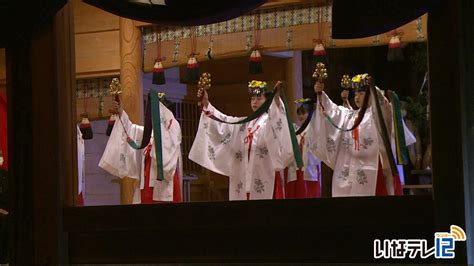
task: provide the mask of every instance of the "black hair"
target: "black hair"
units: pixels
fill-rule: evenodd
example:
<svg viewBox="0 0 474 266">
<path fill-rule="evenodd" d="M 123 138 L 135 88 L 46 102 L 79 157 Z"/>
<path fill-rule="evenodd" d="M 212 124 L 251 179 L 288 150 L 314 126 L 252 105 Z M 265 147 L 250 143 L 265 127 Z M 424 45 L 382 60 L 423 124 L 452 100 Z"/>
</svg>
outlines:
<svg viewBox="0 0 474 266">
<path fill-rule="evenodd" d="M 300 106 L 299 106 L 296 111 L 298 115 L 305 114 L 309 112 L 308 107 L 304 106 L 306 105 L 304 104 Z"/>
<path fill-rule="evenodd" d="M 267 90 L 263 93 L 263 97 L 264 95 L 267 100 L 272 94 L 272 91 Z"/>
<path fill-rule="evenodd" d="M 355 92 L 367 92 L 369 91 L 369 87 L 368 85 L 364 85 L 360 87 L 355 89 Z"/>
<path fill-rule="evenodd" d="M 163 97 L 159 99 L 161 103 L 167 107 L 173 114 L 175 114 L 176 104 L 169 100 L 168 100 L 166 96 L 164 97 Z"/>
<path fill-rule="evenodd" d="M 251 93 L 251 97 L 257 96 L 256 97 L 260 96 L 264 96 L 267 99 L 271 96 L 273 92 L 268 90 L 264 90 L 264 91 L 258 94 L 256 93 Z"/>
<path fill-rule="evenodd" d="M 311 113 L 313 111 L 315 102 L 314 99 L 309 99 L 311 100 L 308 100 L 303 103 L 297 108 L 296 112 L 299 116 L 299 114 Z"/>
</svg>

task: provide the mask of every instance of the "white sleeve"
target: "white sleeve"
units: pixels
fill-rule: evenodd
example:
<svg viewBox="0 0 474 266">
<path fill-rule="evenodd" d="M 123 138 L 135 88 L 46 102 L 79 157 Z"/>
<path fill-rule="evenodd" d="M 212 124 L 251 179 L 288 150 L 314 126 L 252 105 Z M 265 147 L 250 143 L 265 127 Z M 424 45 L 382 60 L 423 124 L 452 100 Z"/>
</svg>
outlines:
<svg viewBox="0 0 474 266">
<path fill-rule="evenodd" d="M 328 121 L 325 114 L 329 117 L 334 124 L 340 128 L 345 128 L 351 116 L 355 111 L 349 109 L 342 106 L 337 105 L 331 101 L 325 92 L 322 93 L 320 98 L 321 104 L 324 108 L 324 115 L 318 102 L 308 128 L 307 139 L 310 144 L 309 146 L 311 151 L 322 161 L 331 168 L 334 169 L 340 145 L 342 133 Z"/>
<path fill-rule="evenodd" d="M 231 122 L 240 120 L 240 118 L 228 116 L 225 115 L 220 112 L 209 103 L 208 107 L 201 115 L 197 133 L 190 151 L 188 158 L 198 164 L 218 174 L 229 176 L 233 164 L 236 159 L 235 153 L 241 148 L 236 146 L 242 145 L 242 137 L 240 133 L 242 125 L 227 124 L 216 121 L 208 117 L 205 113 L 213 114 L 219 119 Z"/>
<path fill-rule="evenodd" d="M 285 168 L 291 163 L 294 158 L 293 148 L 291 140 L 290 131 L 285 109 L 284 105 L 281 99 L 277 99 L 280 101 L 279 106 L 273 101 L 269 108 L 267 126 L 265 126 L 264 136 L 266 141 L 271 160 L 275 171 L 283 170 Z"/>
</svg>

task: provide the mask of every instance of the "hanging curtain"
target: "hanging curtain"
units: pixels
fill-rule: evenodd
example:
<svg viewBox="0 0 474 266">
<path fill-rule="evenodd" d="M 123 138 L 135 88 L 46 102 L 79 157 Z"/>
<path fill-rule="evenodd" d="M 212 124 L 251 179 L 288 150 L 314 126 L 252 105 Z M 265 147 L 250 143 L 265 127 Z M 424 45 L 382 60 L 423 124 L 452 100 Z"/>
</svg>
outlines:
<svg viewBox="0 0 474 266">
<path fill-rule="evenodd" d="M 229 0 L 163 0 L 159 1 L 119 0 L 83 0 L 84 2 L 110 12 L 119 16 L 155 24 L 166 25 L 188 26 L 201 25 L 219 22 L 231 19 L 242 15 L 258 7 L 266 2 L 266 0 L 241 0 L 237 1 Z"/>
<path fill-rule="evenodd" d="M 348 39 L 368 37 L 384 33 L 402 26 L 412 21 L 439 5 L 440 0 L 403 0 L 391 1 L 369 0 L 346 1 L 340 0 L 334 0 L 332 12 L 332 39 Z"/>
</svg>

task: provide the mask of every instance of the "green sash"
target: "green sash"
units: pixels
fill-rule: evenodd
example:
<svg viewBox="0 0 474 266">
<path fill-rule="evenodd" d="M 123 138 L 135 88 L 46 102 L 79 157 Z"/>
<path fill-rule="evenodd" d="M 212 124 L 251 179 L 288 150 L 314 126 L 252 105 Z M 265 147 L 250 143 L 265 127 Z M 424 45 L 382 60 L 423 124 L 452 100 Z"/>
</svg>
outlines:
<svg viewBox="0 0 474 266">
<path fill-rule="evenodd" d="M 404 165 L 408 163 L 408 150 L 406 144 L 405 138 L 405 134 L 400 107 L 400 103 L 398 95 L 393 91 L 390 92 L 390 98 L 392 105 L 394 124 L 395 140 L 396 148 L 396 152 L 398 164 L 404 164 Z"/>
<path fill-rule="evenodd" d="M 153 91 L 151 94 L 151 102 L 152 120 L 154 136 L 154 140 L 155 152 L 157 164 L 157 179 L 161 181 L 164 180 L 163 164 L 162 143 L 161 125 L 160 112 L 160 104 L 157 92 Z"/>
</svg>

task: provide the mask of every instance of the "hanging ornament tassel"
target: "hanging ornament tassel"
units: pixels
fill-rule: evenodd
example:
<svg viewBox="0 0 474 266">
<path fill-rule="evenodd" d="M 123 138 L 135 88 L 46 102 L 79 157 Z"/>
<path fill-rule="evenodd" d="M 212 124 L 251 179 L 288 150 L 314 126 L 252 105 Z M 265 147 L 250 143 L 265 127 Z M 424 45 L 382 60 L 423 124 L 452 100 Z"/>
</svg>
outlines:
<svg viewBox="0 0 474 266">
<path fill-rule="evenodd" d="M 209 60 L 212 60 L 213 58 L 212 44 L 212 40 L 208 48 L 206 55 Z"/>
<path fill-rule="evenodd" d="M 212 31 L 208 34 L 210 35 L 209 38 L 209 44 L 208 49 L 206 53 L 206 55 L 208 59 L 208 60 L 212 60 L 214 58 L 213 51 L 213 42 L 214 42 L 212 38 Z"/>
<path fill-rule="evenodd" d="M 252 49 L 252 51 L 250 55 L 249 66 L 249 73 L 252 74 L 258 74 L 263 73 L 263 65 L 262 63 L 263 59 L 261 55 L 260 50 L 262 47 L 260 44 L 260 15 L 258 12 L 254 17 L 254 35 L 253 33 L 254 41 L 254 45 Z"/>
<path fill-rule="evenodd" d="M 160 28 L 157 28 L 156 33 L 157 52 L 157 56 L 153 69 L 152 83 L 156 85 L 161 85 L 166 83 L 164 69 L 162 63 L 162 61 L 166 60 L 161 55 L 161 33 Z"/>
<path fill-rule="evenodd" d="M 252 74 L 258 74 L 263 73 L 262 58 L 262 57 L 259 50 L 258 49 L 254 49 L 256 50 L 253 50 L 250 56 L 249 65 L 249 73 Z"/>
<path fill-rule="evenodd" d="M 187 82 L 197 82 L 199 78 L 199 65 L 196 56 L 199 53 L 196 53 L 197 40 L 196 37 L 196 28 L 192 28 L 191 31 L 191 37 L 190 35 L 191 43 L 191 52 L 189 55 L 189 57 L 186 68 L 186 78 Z"/>
<path fill-rule="evenodd" d="M 324 46 L 321 40 L 315 40 L 315 44 L 316 42 L 313 52 L 313 57 L 316 62 L 322 62 L 326 64 L 327 62 L 326 51 Z"/>
<path fill-rule="evenodd" d="M 93 133 L 92 128 L 90 122 L 88 118 L 88 114 L 86 113 L 84 113 L 80 115 L 82 119 L 79 127 L 82 134 L 83 139 L 87 140 L 93 138 Z"/>
<path fill-rule="evenodd" d="M 186 80 L 189 82 L 197 82 L 199 78 L 199 65 L 197 60 L 194 54 L 193 54 L 189 57 L 186 69 Z"/>
<path fill-rule="evenodd" d="M 323 30 L 323 18 L 322 14 L 323 12 L 323 8 L 319 8 L 318 13 L 317 35 L 317 38 L 313 39 L 313 43 L 315 43 L 315 46 L 313 52 L 313 58 L 315 63 L 321 62 L 322 63 L 327 64 L 327 60 L 325 47 L 324 46 L 322 34 Z"/>
<path fill-rule="evenodd" d="M 110 136 L 112 131 L 115 124 L 115 119 L 116 121 L 117 116 L 116 114 L 112 114 L 109 119 L 108 122 L 106 131 L 106 135 L 109 136 Z"/>
<path fill-rule="evenodd" d="M 402 50 L 400 39 L 400 37 L 401 33 L 394 31 L 390 39 L 388 46 L 387 61 L 392 62 L 399 62 L 404 60 L 404 56 Z"/>
<path fill-rule="evenodd" d="M 166 83 L 165 78 L 164 67 L 163 69 L 162 61 L 157 59 L 157 60 L 154 65 L 153 70 L 153 72 L 152 83 L 156 85 L 162 85 Z"/>
</svg>

